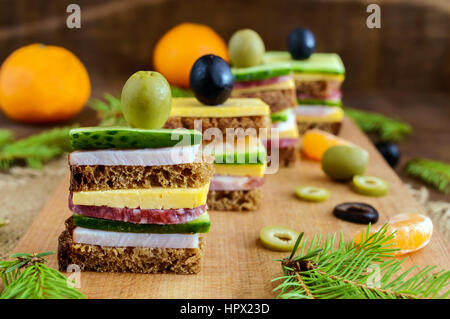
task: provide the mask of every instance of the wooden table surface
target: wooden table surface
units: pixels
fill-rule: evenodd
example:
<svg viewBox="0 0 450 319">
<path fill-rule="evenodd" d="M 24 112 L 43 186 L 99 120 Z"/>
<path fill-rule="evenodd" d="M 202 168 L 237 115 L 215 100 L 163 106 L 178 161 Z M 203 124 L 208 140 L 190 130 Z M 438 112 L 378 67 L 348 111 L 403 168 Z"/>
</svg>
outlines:
<svg viewBox="0 0 450 319">
<path fill-rule="evenodd" d="M 300 232 L 304 231 L 309 238 L 315 234 L 326 235 L 343 229 L 345 239 L 349 239 L 354 232 L 364 226 L 343 221 L 334 217 L 331 212 L 336 204 L 348 201 L 362 201 L 372 204 L 380 213 L 380 219 L 376 225 L 381 225 L 394 215 L 405 212 L 422 212 L 422 208 L 411 196 L 399 178 L 389 167 L 367 138 L 354 124 L 347 120 L 343 127 L 342 136 L 367 149 L 370 154 L 370 163 L 367 174 L 374 175 L 390 182 L 390 192 L 388 196 L 377 198 L 361 196 L 353 192 L 348 184 L 331 182 L 321 171 L 319 163 L 304 159 L 295 167 L 281 170 L 276 174 L 267 176 L 263 189 L 263 205 L 259 211 L 245 213 L 210 211 L 211 219 L 211 230 L 208 235 L 202 270 L 198 275 L 147 275 L 100 273 L 87 272 L 81 274 L 81 289 L 90 298 L 272 298 L 277 295 L 272 291 L 277 285 L 272 279 L 281 275 L 280 263 L 272 260 L 286 257 L 288 253 L 273 252 L 262 247 L 258 239 L 260 230 L 267 225 L 281 225 Z M 15 249 L 15 252 L 39 252 L 57 249 L 57 237 L 63 229 L 64 220 L 70 215 L 67 205 L 68 177 L 66 177 Z M 446 269 L 450 268 L 450 254 L 448 242 L 436 228 L 428 246 L 410 255 L 404 266 L 418 265 L 423 266 L 433 264 Z M 309 203 L 298 200 L 294 194 L 294 188 L 302 184 L 329 188 L 332 194 L 329 200 L 323 203 Z M 49 258 L 51 266 L 56 267 L 56 255 Z"/>
</svg>

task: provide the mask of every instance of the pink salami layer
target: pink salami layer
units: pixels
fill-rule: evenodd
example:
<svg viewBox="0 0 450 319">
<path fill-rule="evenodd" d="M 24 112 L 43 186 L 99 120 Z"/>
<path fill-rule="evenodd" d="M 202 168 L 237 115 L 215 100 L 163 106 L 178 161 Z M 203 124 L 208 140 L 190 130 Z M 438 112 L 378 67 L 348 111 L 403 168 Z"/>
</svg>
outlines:
<svg viewBox="0 0 450 319">
<path fill-rule="evenodd" d="M 69 198 L 69 209 L 74 213 L 91 217 L 125 222 L 145 224 L 179 224 L 188 222 L 195 219 L 205 212 L 208 208 L 204 205 L 190 209 L 186 208 L 180 209 L 151 209 L 129 208 L 117 208 L 105 206 L 73 205 L 72 196 L 70 193 Z"/>
<path fill-rule="evenodd" d="M 256 87 L 266 85 L 275 84 L 287 81 L 293 78 L 290 74 L 285 76 L 281 76 L 257 81 L 236 82 L 235 81 L 233 89 L 241 89 L 245 88 Z"/>
<path fill-rule="evenodd" d="M 264 181 L 264 178 L 258 177 L 234 176 L 214 175 L 210 182 L 210 186 L 209 191 L 224 191 L 245 190 L 250 190 L 263 185 Z"/>
<path fill-rule="evenodd" d="M 280 138 L 278 141 L 278 148 L 283 148 L 295 146 L 298 140 L 297 138 Z M 269 149 L 271 148 L 272 140 L 270 139 L 263 141 L 263 145 L 267 148 L 265 149 Z"/>
</svg>

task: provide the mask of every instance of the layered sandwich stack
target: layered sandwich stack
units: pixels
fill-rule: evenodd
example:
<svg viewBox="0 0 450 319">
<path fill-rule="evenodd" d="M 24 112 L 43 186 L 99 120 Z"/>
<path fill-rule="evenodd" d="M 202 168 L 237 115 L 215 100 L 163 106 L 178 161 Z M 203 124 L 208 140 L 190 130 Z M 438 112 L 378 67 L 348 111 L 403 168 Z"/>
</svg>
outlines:
<svg viewBox="0 0 450 319">
<path fill-rule="evenodd" d="M 235 97 L 259 98 L 269 105 L 271 112 L 272 127 L 279 129 L 279 143 L 273 143 L 272 138 L 269 136 L 267 140 L 263 141 L 267 146 L 268 150 L 272 149 L 273 145 L 277 145 L 280 158 L 280 164 L 283 166 L 289 166 L 295 163 L 297 156 L 297 141 L 298 135 L 293 108 L 297 105 L 294 80 L 292 74 L 290 63 L 271 63 L 256 66 L 241 68 L 233 68 L 234 84 L 232 94 Z"/>
<path fill-rule="evenodd" d="M 214 162 L 215 174 L 211 181 L 210 190 L 208 194 L 208 207 L 213 210 L 236 211 L 244 211 L 257 210 L 261 203 L 261 188 L 266 167 L 266 152 L 259 140 L 261 129 L 268 129 L 270 125 L 269 112 L 269 106 L 259 99 L 238 99 L 232 98 L 221 104 L 213 107 L 204 105 L 194 98 L 173 98 L 171 114 L 166 124 L 167 128 L 177 128 L 181 127 L 203 131 L 203 149 L 205 153 L 214 155 Z"/>
<path fill-rule="evenodd" d="M 264 63 L 271 65 L 276 65 L 280 63 L 289 63 L 293 72 L 295 83 L 298 106 L 294 111 L 296 115 L 300 134 L 301 135 L 309 129 L 316 128 L 335 134 L 339 132 L 342 122 L 343 114 L 340 108 L 341 104 L 341 86 L 345 76 L 345 68 L 338 54 L 330 53 L 313 53 L 307 60 L 293 60 L 289 52 L 275 51 L 270 51 L 265 54 Z"/>
<path fill-rule="evenodd" d="M 201 133 L 193 130 L 174 131 L 165 129 L 153 130 L 122 128 L 104 128 L 95 127 L 75 129 L 70 132 L 71 143 L 75 151 L 69 155 L 70 174 L 70 185 L 69 206 L 73 214 L 66 222 L 66 228 L 59 238 L 58 259 L 60 270 L 65 271 L 69 264 L 77 264 L 82 271 L 191 274 L 199 272 L 205 240 L 205 235 L 209 230 L 210 224 L 206 203 L 210 180 L 213 174 L 212 160 L 201 157 Z"/>
</svg>

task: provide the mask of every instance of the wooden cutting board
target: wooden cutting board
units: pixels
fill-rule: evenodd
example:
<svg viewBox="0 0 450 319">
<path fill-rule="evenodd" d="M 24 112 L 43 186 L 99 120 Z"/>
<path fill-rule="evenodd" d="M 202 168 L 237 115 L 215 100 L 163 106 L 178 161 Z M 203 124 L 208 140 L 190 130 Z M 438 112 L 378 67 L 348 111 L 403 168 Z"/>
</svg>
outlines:
<svg viewBox="0 0 450 319">
<path fill-rule="evenodd" d="M 263 191 L 263 202 L 261 210 L 247 213 L 210 211 L 211 219 L 211 229 L 207 239 L 202 271 L 197 275 L 157 275 L 94 273 L 81 273 L 81 290 L 90 298 L 274 298 L 277 294 L 272 291 L 279 282 L 271 283 L 272 279 L 281 275 L 280 263 L 272 260 L 284 257 L 289 253 L 272 252 L 262 247 L 258 240 L 260 228 L 270 225 L 282 225 L 304 233 L 309 237 L 315 234 L 325 235 L 342 229 L 347 240 L 354 232 L 364 226 L 350 223 L 335 218 L 332 214 L 332 209 L 336 204 L 348 201 L 366 202 L 372 204 L 380 213 L 380 219 L 376 225 L 380 225 L 396 214 L 406 212 L 424 213 L 420 206 L 410 195 L 399 178 L 383 159 L 366 136 L 350 121 L 346 118 L 341 136 L 368 150 L 370 154 L 370 162 L 367 174 L 377 176 L 390 182 L 390 192 L 388 196 L 378 198 L 364 197 L 353 192 L 349 185 L 331 182 L 322 172 L 319 163 L 303 159 L 294 168 L 282 169 L 275 175 L 267 175 Z M 69 180 L 67 175 L 17 246 L 14 252 L 42 252 L 57 249 L 57 239 L 64 226 L 64 220 L 71 215 L 67 207 Z M 410 255 L 405 267 L 416 265 L 423 266 L 431 264 L 446 269 L 450 268 L 450 258 L 449 243 L 438 231 L 436 225 L 430 244 L 420 251 Z M 300 185 L 311 185 L 322 186 L 331 190 L 332 194 L 329 200 L 324 203 L 308 203 L 300 201 L 294 196 L 294 189 Z M 57 267 L 56 255 L 49 257 L 51 266 Z"/>
</svg>

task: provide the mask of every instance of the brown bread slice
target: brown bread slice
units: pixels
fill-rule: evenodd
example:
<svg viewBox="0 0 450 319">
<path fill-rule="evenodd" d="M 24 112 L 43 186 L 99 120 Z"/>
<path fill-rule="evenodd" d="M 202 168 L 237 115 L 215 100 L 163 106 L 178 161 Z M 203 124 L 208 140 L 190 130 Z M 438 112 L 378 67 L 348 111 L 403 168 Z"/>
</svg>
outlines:
<svg viewBox="0 0 450 319">
<path fill-rule="evenodd" d="M 209 182 L 214 172 L 213 163 L 204 161 L 185 164 L 173 165 L 151 166 L 104 166 L 100 165 L 86 166 L 70 166 L 70 191 L 86 191 L 99 190 L 130 189 L 159 187 L 174 188 L 195 188 L 200 187 Z"/>
<path fill-rule="evenodd" d="M 296 92 L 294 87 L 294 89 L 275 90 L 271 90 L 257 91 L 253 92 L 249 91 L 240 93 L 237 91 L 232 91 L 232 97 L 238 97 L 259 98 L 269 105 L 272 113 L 278 112 L 291 107 L 295 107 L 297 104 Z"/>
<path fill-rule="evenodd" d="M 209 191 L 208 196 L 207 202 L 209 210 L 230 211 L 252 211 L 260 209 L 261 199 L 261 189 L 262 188 L 258 187 L 251 190 L 223 191 Z"/>
<path fill-rule="evenodd" d="M 337 91 L 341 88 L 342 81 L 328 79 L 326 80 L 316 80 L 312 81 L 302 80 L 295 80 L 297 94 L 304 94 L 319 98 L 327 98 L 331 94 Z"/>
<path fill-rule="evenodd" d="M 67 267 L 71 264 L 79 265 L 81 271 L 112 272 L 151 273 L 197 274 L 201 269 L 201 263 L 203 251 L 205 244 L 205 237 L 199 237 L 199 248 L 191 248 L 187 249 L 177 248 L 151 248 L 129 247 L 105 247 L 96 245 L 82 244 L 74 243 L 72 237 L 73 227 L 72 216 L 66 222 L 66 228 L 59 237 L 58 244 L 58 263 L 60 271 L 67 271 Z"/>
<path fill-rule="evenodd" d="M 319 129 L 330 133 L 336 135 L 338 135 L 340 131 L 342 124 L 342 122 L 297 122 L 297 124 L 300 136 L 304 135 L 308 130 L 315 129 Z"/>
<path fill-rule="evenodd" d="M 291 146 L 287 147 L 284 147 L 279 149 L 279 166 L 282 167 L 289 167 L 294 166 L 299 156 L 298 148 L 295 146 Z"/>
</svg>

